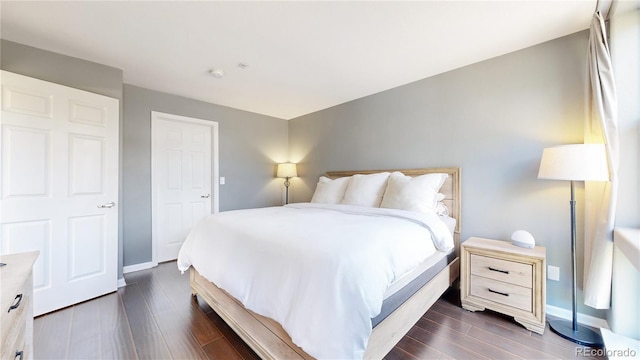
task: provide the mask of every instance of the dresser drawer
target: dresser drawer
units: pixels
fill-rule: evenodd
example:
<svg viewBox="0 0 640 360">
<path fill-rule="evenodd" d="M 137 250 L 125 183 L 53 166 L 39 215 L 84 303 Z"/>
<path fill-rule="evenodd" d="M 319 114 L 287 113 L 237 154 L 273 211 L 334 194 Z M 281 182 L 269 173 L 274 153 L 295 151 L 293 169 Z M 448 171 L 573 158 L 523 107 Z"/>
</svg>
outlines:
<svg viewBox="0 0 640 360">
<path fill-rule="evenodd" d="M 513 307 L 519 309 L 530 312 L 532 311 L 532 289 L 478 276 L 472 275 L 471 278 L 471 295 Z"/>
<path fill-rule="evenodd" d="M 26 253 L 6 254 L 0 256 L 0 262 L 7 264 L 0 267 L 0 359 L 19 359 L 30 360 L 33 355 L 32 347 L 33 321 L 33 278 L 32 273 L 33 265 L 37 258 L 39 252 L 24 252 Z"/>
<path fill-rule="evenodd" d="M 3 338 L 3 344 L 1 345 L 2 351 L 0 358 L 3 360 L 14 360 L 17 358 L 26 359 L 24 351 L 25 350 L 26 330 L 25 325 L 12 328 L 8 335 L 10 335 L 6 338 Z M 22 354 L 22 357 L 21 357 L 17 354 Z"/>
<path fill-rule="evenodd" d="M 6 309 L 0 309 L 3 312 L 2 317 L 1 332 L 3 341 L 11 337 L 11 334 L 16 332 L 16 329 L 24 326 L 28 312 L 27 309 L 31 300 L 29 297 L 30 291 L 26 288 L 27 284 L 26 282 L 22 289 L 14 295 L 13 301 L 10 305 L 18 305 L 15 309 L 8 311 L 10 306 L 5 304 Z"/>
<path fill-rule="evenodd" d="M 471 254 L 470 260 L 471 274 L 512 284 L 528 288 L 532 288 L 533 274 L 533 270 L 532 265 L 489 257 L 475 254 Z"/>
</svg>

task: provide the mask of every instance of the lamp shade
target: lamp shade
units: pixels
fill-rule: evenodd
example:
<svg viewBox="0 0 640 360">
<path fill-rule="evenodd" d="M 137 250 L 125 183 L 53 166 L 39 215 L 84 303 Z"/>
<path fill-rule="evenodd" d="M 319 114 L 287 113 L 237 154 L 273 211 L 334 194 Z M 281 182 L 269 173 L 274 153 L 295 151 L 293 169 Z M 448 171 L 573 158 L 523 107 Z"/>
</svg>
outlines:
<svg viewBox="0 0 640 360">
<path fill-rule="evenodd" d="M 546 148 L 543 151 L 538 176 L 539 179 L 568 180 L 577 181 L 609 181 L 609 176 L 607 158 L 604 144 L 572 144 Z"/>
<path fill-rule="evenodd" d="M 297 173 L 296 164 L 292 163 L 280 163 L 277 167 L 277 174 L 276 176 L 280 178 L 285 178 L 296 177 Z"/>
</svg>

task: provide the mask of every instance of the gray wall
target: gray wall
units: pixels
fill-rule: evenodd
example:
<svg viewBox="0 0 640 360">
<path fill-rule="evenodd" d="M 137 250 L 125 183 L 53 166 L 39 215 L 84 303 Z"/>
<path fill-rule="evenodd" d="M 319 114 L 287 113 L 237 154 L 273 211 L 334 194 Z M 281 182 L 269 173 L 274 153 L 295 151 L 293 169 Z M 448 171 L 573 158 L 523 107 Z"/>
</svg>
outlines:
<svg viewBox="0 0 640 360">
<path fill-rule="evenodd" d="M 538 244 L 547 247 L 547 264 L 561 267 L 561 282 L 547 281 L 547 303 L 567 309 L 571 307 L 569 189 L 569 182 L 537 180 L 537 172 L 543 148 L 553 145 L 582 142 L 585 111 L 586 54 L 588 33 L 584 31 L 572 35 L 426 79 L 291 120 L 289 130 L 291 160 L 299 162 L 300 179 L 291 185 L 298 189 L 293 201 L 306 201 L 310 199 L 318 176 L 328 170 L 407 168 L 443 166 L 460 166 L 462 170 L 462 239 L 475 236 L 508 240 L 513 230 L 524 229 L 532 233 Z M 581 306 L 578 311 L 604 319 L 604 312 Z M 582 214 L 578 213 L 578 236 L 582 236 Z M 578 203 L 583 200 L 583 185 L 578 183 Z M 582 247 L 578 251 L 578 268 L 582 270 Z"/>
<path fill-rule="evenodd" d="M 2 39 L 0 43 L 0 66 L 4 70 L 63 85 L 107 96 L 118 99 L 120 103 L 120 139 L 122 139 L 123 128 L 122 123 L 123 91 L 122 87 L 123 79 L 123 74 L 122 70 L 112 67 L 32 47 Z M 122 213 L 121 206 L 119 210 L 118 251 L 118 278 L 122 279 L 123 251 Z M 122 188 L 122 152 L 120 152 L 120 164 L 119 185 L 121 190 Z M 120 191 L 118 203 L 122 205 L 122 190 Z"/>
<path fill-rule="evenodd" d="M 220 211 L 236 209 L 280 205 L 282 181 L 274 178 L 276 162 L 288 161 L 288 121 L 173 95 L 124 84 L 124 203 L 124 266 L 151 262 L 151 111 L 155 111 L 215 121 L 219 123 L 219 166 L 220 176 L 226 177 L 226 185 L 220 185 Z"/>
<path fill-rule="evenodd" d="M 59 84 L 119 99 L 122 108 L 123 92 L 122 88 L 123 78 L 123 71 L 116 68 L 48 51 L 1 39 L 1 63 L 2 69 L 8 71 Z"/>
</svg>

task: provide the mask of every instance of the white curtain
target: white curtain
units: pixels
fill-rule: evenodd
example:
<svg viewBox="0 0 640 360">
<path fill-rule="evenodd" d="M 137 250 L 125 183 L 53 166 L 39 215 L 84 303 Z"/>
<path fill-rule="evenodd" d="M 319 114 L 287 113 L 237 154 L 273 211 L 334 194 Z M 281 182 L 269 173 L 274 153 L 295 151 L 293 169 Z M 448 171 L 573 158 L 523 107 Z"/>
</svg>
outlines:
<svg viewBox="0 0 640 360">
<path fill-rule="evenodd" d="M 589 42 L 588 67 L 589 81 L 588 98 L 588 114 L 585 126 L 585 143 L 605 143 L 609 164 L 610 182 L 585 182 L 585 241 L 584 274 L 584 303 L 592 308 L 605 309 L 610 307 L 613 248 L 613 231 L 617 198 L 619 152 L 617 122 L 617 103 L 615 85 L 604 19 L 600 12 L 596 11 L 591 22 Z"/>
</svg>

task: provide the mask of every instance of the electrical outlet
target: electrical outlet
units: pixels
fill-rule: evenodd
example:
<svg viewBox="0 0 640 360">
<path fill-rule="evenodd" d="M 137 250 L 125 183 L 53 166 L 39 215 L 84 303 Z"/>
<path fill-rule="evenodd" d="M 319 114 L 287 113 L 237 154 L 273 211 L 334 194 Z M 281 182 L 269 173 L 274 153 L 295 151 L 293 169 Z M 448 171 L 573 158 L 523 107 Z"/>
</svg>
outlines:
<svg viewBox="0 0 640 360">
<path fill-rule="evenodd" d="M 219 184 L 221 185 L 225 185 L 226 181 L 225 177 L 220 177 L 219 180 Z"/>
<path fill-rule="evenodd" d="M 556 266 L 553 266 L 549 265 L 547 271 L 547 276 L 549 280 L 558 281 L 559 281 L 560 277 L 560 268 Z"/>
</svg>

